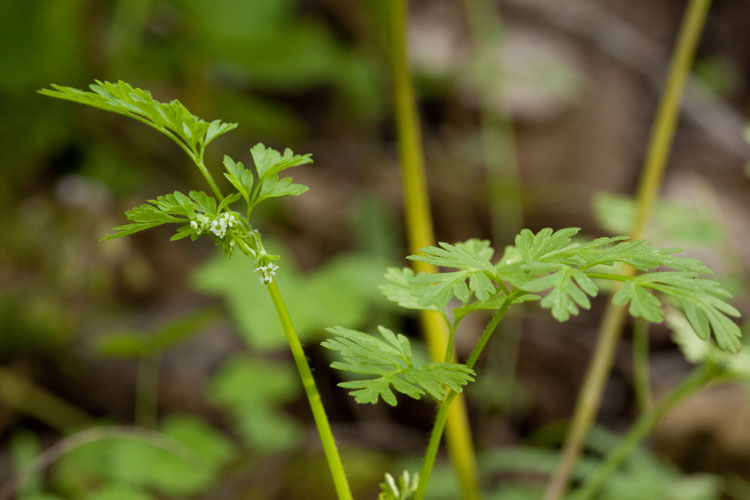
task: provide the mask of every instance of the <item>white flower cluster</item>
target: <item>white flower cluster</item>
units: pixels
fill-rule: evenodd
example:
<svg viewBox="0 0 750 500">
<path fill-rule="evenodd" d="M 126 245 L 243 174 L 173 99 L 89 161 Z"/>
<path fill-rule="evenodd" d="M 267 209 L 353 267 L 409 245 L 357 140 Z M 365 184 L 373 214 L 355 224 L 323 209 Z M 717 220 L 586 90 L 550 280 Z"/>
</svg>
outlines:
<svg viewBox="0 0 750 500">
<path fill-rule="evenodd" d="M 201 235 L 203 231 L 207 230 L 208 224 L 208 219 L 205 215 L 201 214 L 196 214 L 196 220 L 191 220 L 190 225 L 196 232 L 197 235 Z"/>
<path fill-rule="evenodd" d="M 273 282 L 273 278 L 279 268 L 278 266 L 272 263 L 267 264 L 267 265 L 256 268 L 255 271 L 261 273 L 262 275 L 259 279 L 261 284 L 267 285 Z"/>
<path fill-rule="evenodd" d="M 227 228 L 231 228 L 236 221 L 234 216 L 226 212 L 212 221 L 210 227 L 210 231 L 219 238 L 223 238 L 225 236 Z"/>
</svg>

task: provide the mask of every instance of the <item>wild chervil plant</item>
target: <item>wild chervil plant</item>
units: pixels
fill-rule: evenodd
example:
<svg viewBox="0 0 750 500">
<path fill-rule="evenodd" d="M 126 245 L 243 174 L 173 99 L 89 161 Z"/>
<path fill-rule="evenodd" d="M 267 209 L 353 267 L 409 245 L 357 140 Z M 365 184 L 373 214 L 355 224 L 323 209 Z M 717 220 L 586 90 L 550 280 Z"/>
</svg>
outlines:
<svg viewBox="0 0 750 500">
<path fill-rule="evenodd" d="M 475 379 L 474 365 L 508 308 L 522 302 L 537 301 L 560 322 L 590 307 L 590 297 L 597 296 L 602 281 L 614 281 L 619 288 L 612 302 L 629 307 L 630 315 L 659 323 L 664 316 L 662 299 L 683 311 L 688 326 L 705 342 L 712 336 L 723 351 L 738 352 L 740 329 L 729 316 L 738 317 L 740 313 L 724 300 L 731 296 L 718 282 L 698 276 L 712 272 L 698 260 L 676 256 L 680 250 L 653 248 L 640 241 L 629 241 L 627 236 L 603 237 L 588 241 L 574 240 L 579 228 L 567 228 L 556 231 L 546 228 L 536 233 L 524 228 L 500 258 L 493 262 L 494 252 L 487 240 L 471 239 L 465 242 L 428 247 L 407 258 L 451 270 L 433 274 L 416 273 L 407 268 L 387 270 L 382 292 L 404 308 L 439 311 L 448 327 L 449 340 L 443 361 L 419 366 L 413 358 L 408 337 L 380 326 L 378 336 L 340 327 L 329 328 L 332 337 L 322 343 L 341 356 L 331 366 L 361 377 L 341 383 L 359 403 L 377 403 L 380 399 L 395 407 L 398 393 L 417 399 L 427 394 L 440 404 L 420 475 L 401 474 L 398 483 L 388 473 L 381 487 L 380 500 L 423 500 L 451 402 L 464 386 Z M 286 335 L 310 403 L 339 499 L 352 499 L 338 452 L 313 377 L 274 279 L 278 257 L 265 252 L 260 234 L 250 223 L 252 210 L 268 198 L 302 194 L 307 188 L 278 175 L 286 169 L 311 163 L 310 155 L 296 155 L 288 148 L 283 154 L 259 144 L 250 150 L 255 170 L 248 169 L 228 156 L 224 156 L 225 177 L 236 191 L 224 197 L 204 162 L 205 148 L 217 137 L 237 127 L 218 120 L 208 123 L 192 115 L 178 100 L 163 104 L 153 99 L 150 93 L 123 83 L 95 82 L 89 92 L 55 85 L 41 94 L 94 106 L 137 119 L 170 137 L 188 154 L 205 178 L 213 194 L 197 191 L 167 194 L 125 212 L 131 223 L 116 228 L 111 239 L 170 223 L 179 224 L 173 239 L 208 237 L 229 257 L 236 248 L 249 257 L 261 283 L 267 287 Z M 465 363 L 451 362 L 457 326 L 470 312 L 489 311 L 494 315 Z M 244 214 L 231 207 L 241 200 L 246 204 Z M 639 276 L 626 271 L 625 265 L 642 272 Z"/>
<path fill-rule="evenodd" d="M 215 120 L 209 123 L 194 116 L 177 99 L 167 103 L 156 101 L 148 91 L 136 88 L 122 81 L 115 83 L 95 81 L 88 91 L 56 85 L 40 91 L 44 95 L 80 103 L 127 116 L 147 124 L 169 137 L 183 149 L 203 175 L 213 195 L 200 191 L 190 191 L 188 195 L 178 192 L 161 196 L 125 213 L 131 223 L 115 228 L 115 234 L 104 239 L 120 237 L 170 223 L 179 224 L 172 241 L 189 237 L 193 240 L 203 236 L 209 237 L 230 257 L 236 248 L 249 257 L 261 283 L 266 285 L 280 320 L 305 389 L 339 498 L 347 500 L 352 498 L 335 441 L 307 360 L 280 293 L 274 279 L 278 267 L 274 262 L 280 257 L 266 253 L 260 233 L 249 223 L 252 211 L 260 203 L 270 198 L 301 194 L 307 190 L 306 186 L 292 183 L 291 178 L 278 176 L 286 169 L 313 162 L 309 155 L 296 155 L 288 148 L 283 154 L 259 144 L 251 149 L 254 172 L 224 155 L 225 176 L 236 191 L 225 198 L 204 162 L 205 149 L 217 137 L 235 128 L 236 124 Z M 246 208 L 244 216 L 230 206 L 241 200 L 245 202 Z"/>
</svg>

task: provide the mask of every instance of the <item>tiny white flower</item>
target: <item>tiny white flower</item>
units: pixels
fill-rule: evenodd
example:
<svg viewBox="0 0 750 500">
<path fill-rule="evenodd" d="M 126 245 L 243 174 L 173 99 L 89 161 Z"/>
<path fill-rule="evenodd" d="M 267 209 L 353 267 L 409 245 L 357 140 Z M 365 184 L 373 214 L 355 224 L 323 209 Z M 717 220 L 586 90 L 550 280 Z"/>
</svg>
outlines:
<svg viewBox="0 0 750 500">
<path fill-rule="evenodd" d="M 273 278 L 279 268 L 278 266 L 271 263 L 264 266 L 260 266 L 255 269 L 255 271 L 261 274 L 260 282 L 267 285 L 273 282 Z"/>
<path fill-rule="evenodd" d="M 191 220 L 190 225 L 194 230 L 197 229 L 198 229 L 198 225 L 196 221 L 192 221 Z"/>
</svg>

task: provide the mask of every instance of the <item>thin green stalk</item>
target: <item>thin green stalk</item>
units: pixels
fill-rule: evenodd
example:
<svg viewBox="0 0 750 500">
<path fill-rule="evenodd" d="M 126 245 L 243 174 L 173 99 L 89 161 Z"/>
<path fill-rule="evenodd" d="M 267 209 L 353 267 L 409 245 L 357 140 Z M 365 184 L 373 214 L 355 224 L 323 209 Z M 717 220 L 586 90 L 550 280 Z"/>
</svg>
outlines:
<svg viewBox="0 0 750 500">
<path fill-rule="evenodd" d="M 267 287 L 280 321 L 299 372 L 315 421 L 339 500 L 352 500 L 352 496 L 339 454 L 321 398 L 318 391 L 310 368 L 286 307 L 275 282 L 271 282 Z"/>
<path fill-rule="evenodd" d="M 633 328 L 633 356 L 634 388 L 636 399 L 640 412 L 645 412 L 652 408 L 653 402 L 650 377 L 649 354 L 649 326 L 646 320 L 638 318 L 634 321 Z"/>
<path fill-rule="evenodd" d="M 680 28 L 676 48 L 673 54 L 665 90 L 661 99 L 652 131 L 643 172 L 638 192 L 638 203 L 636 221 L 631 234 L 633 239 L 639 239 L 643 233 L 662 181 L 668 155 L 673 139 L 683 90 L 710 5 L 710 0 L 691 0 L 688 6 Z M 606 379 L 610 371 L 613 357 L 623 328 L 626 311 L 624 307 L 615 305 L 609 302 L 603 318 L 596 347 L 577 401 L 567 438 L 562 451 L 562 457 L 546 489 L 544 500 L 561 500 L 566 490 L 571 474 L 599 407 Z"/>
<path fill-rule="evenodd" d="M 199 169 L 214 194 L 217 198 L 220 203 L 224 198 L 220 190 L 214 180 L 212 176 L 205 165 L 202 156 L 195 163 Z"/>
<path fill-rule="evenodd" d="M 455 321 L 450 324 L 449 328 L 449 332 L 447 345 L 445 351 L 443 362 L 451 362 L 455 356 L 454 344 L 456 331 L 458 325 L 458 321 Z"/>
<path fill-rule="evenodd" d="M 570 500 L 587 500 L 593 497 L 632 453 L 637 446 L 668 413 L 678 403 L 694 393 L 712 383 L 731 380 L 731 376 L 719 376 L 715 370 L 704 365 L 695 369 L 674 389 L 655 406 L 647 412 L 643 413 L 636 423 L 614 449 L 611 450 L 604 461 L 592 475 L 588 477 L 581 488 L 573 494 Z"/>
<path fill-rule="evenodd" d="M 405 222 L 410 252 L 417 253 L 420 249 L 434 244 L 433 228 L 425 177 L 420 130 L 406 47 L 407 19 L 408 0 L 389 0 L 389 20 L 390 56 L 393 96 L 404 197 Z M 478 500 L 480 496 L 475 456 L 464 399 L 460 395 L 455 405 L 450 405 L 446 434 L 449 453 L 458 478 L 463 500 Z M 448 329 L 440 313 L 433 311 L 420 311 L 420 318 L 428 350 L 432 359 L 440 361 L 446 356 Z M 427 263 L 413 262 L 415 272 L 435 273 L 436 269 Z"/>
<path fill-rule="evenodd" d="M 414 496 L 414 500 L 423 500 L 434 464 L 451 404 L 458 393 L 450 390 L 441 403 L 435 420 L 419 477 L 418 487 Z M 480 339 L 475 346 L 466 363 L 466 367 L 473 368 L 487 343 L 510 306 L 518 294 L 513 294 L 506 299 L 485 328 Z"/>
</svg>

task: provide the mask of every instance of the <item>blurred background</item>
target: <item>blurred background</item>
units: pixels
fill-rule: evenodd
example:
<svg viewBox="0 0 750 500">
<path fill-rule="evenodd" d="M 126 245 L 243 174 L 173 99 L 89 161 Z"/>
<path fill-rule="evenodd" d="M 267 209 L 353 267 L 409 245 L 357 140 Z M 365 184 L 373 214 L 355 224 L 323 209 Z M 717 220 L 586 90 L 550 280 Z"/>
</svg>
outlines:
<svg viewBox="0 0 750 500">
<path fill-rule="evenodd" d="M 386 302 L 376 288 L 387 265 L 405 266 L 402 196 L 390 94 L 386 2 L 333 0 L 189 0 L 53 1 L 3 0 L 0 31 L 0 486 L 68 433 L 97 424 L 138 425 L 142 440 L 110 438 L 77 448 L 23 483 L 19 499 L 325 499 L 333 496 L 311 417 L 268 297 L 244 260 L 223 260 L 208 241 L 169 243 L 169 227 L 103 243 L 98 240 L 125 221 L 123 211 L 166 192 L 202 188 L 200 175 L 178 147 L 155 131 L 122 117 L 43 97 L 34 92 L 53 83 L 84 88 L 95 79 L 127 81 L 166 101 L 177 97 L 197 116 L 240 124 L 208 149 L 207 165 L 218 174 L 223 153 L 246 162 L 255 142 L 314 155 L 315 165 L 294 170 L 295 181 L 311 186 L 306 195 L 265 205 L 254 221 L 283 256 L 281 281 L 295 322 L 301 333 L 358 498 L 375 498 L 384 471 L 416 470 L 433 418 L 433 403 L 401 399 L 398 408 L 356 405 L 343 389 L 319 343 L 326 327 L 337 324 L 368 331 L 382 323 L 419 339 L 417 318 Z M 499 2 L 410 1 L 410 54 L 417 92 L 436 235 L 441 242 L 487 237 L 499 253 L 520 228 L 581 226 L 586 234 L 626 233 L 650 127 L 685 3 L 680 0 L 503 0 Z M 735 295 L 734 305 L 750 314 L 750 1 L 716 0 L 712 6 L 691 76 L 659 206 L 647 237 L 656 245 L 680 247 L 707 262 Z M 554 457 L 589 357 L 604 303 L 600 296 L 592 310 L 561 325 L 534 306 L 511 317 L 488 350 L 467 398 L 487 498 L 535 498 L 513 482 L 539 484 L 543 476 L 517 474 L 515 464 Z M 750 499 L 750 404 L 746 386 L 725 386 L 702 392 L 678 408 L 657 431 L 612 498 Z M 606 391 L 591 449 L 606 449 L 635 416 L 629 325 Z M 651 325 L 651 366 L 656 396 L 689 369 L 665 325 Z M 431 498 L 458 498 L 452 474 L 444 461 Z M 469 352 L 485 318 L 466 319 L 457 346 L 461 355 Z M 187 443 L 206 463 L 199 466 L 170 448 L 172 440 Z"/>
</svg>

